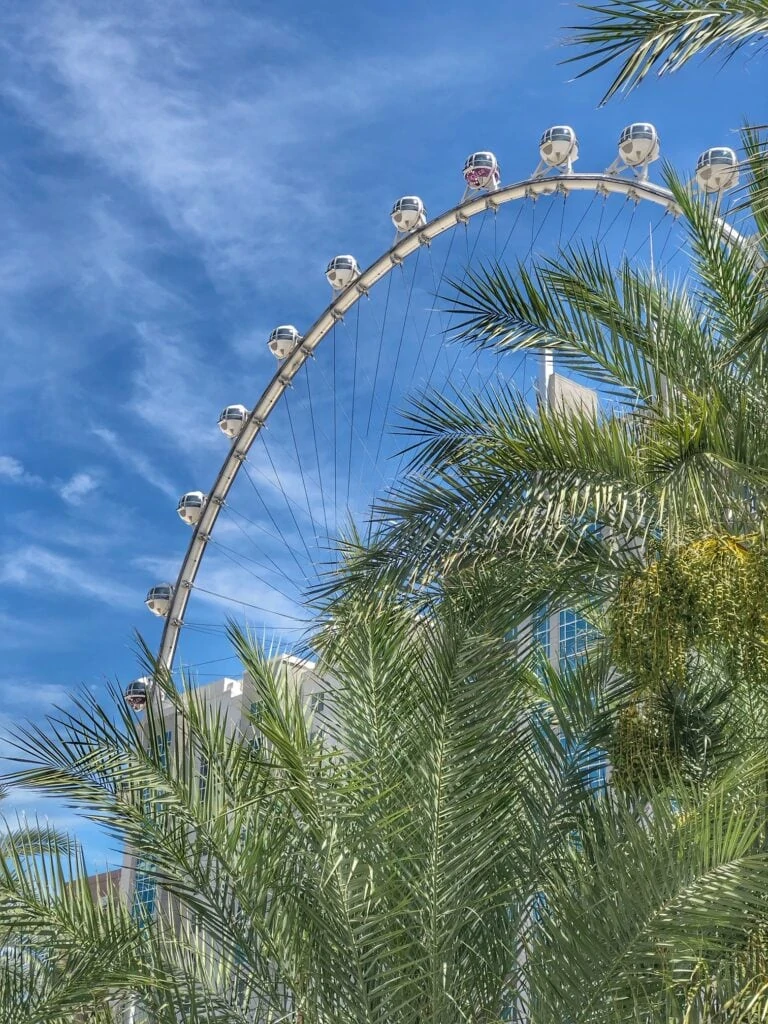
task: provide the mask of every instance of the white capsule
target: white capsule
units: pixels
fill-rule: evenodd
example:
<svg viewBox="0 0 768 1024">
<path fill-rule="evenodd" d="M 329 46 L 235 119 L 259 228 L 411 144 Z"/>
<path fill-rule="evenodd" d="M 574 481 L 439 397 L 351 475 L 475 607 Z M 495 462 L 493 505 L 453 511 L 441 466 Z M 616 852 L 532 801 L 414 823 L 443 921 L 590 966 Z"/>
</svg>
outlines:
<svg viewBox="0 0 768 1024">
<path fill-rule="evenodd" d="M 249 413 L 247 408 L 242 405 L 228 405 L 221 413 L 218 420 L 218 425 L 224 434 L 231 438 L 238 436 L 248 418 Z"/>
<path fill-rule="evenodd" d="M 425 225 L 427 221 L 425 208 L 421 198 L 414 196 L 404 196 L 396 201 L 391 212 L 391 219 L 398 232 L 403 234 L 411 232 Z"/>
<path fill-rule="evenodd" d="M 629 167 L 641 167 L 659 159 L 660 145 L 658 134 L 654 125 L 647 123 L 633 123 L 626 127 L 620 135 L 618 150 L 619 158 Z"/>
<path fill-rule="evenodd" d="M 146 607 L 154 614 L 163 618 L 168 615 L 173 598 L 174 590 L 173 585 L 166 583 L 152 587 L 149 591 L 145 600 Z"/>
<path fill-rule="evenodd" d="M 481 151 L 472 154 L 466 158 L 463 170 L 463 176 L 468 188 L 475 190 L 485 190 L 494 191 L 499 187 L 500 179 L 500 171 L 497 159 L 493 153 L 488 151 Z"/>
<path fill-rule="evenodd" d="M 189 525 L 194 526 L 200 521 L 206 501 L 206 496 L 203 492 L 197 491 L 185 493 L 180 499 L 177 506 L 177 512 L 182 520 Z"/>
<path fill-rule="evenodd" d="M 738 158 L 734 150 L 727 147 L 718 147 L 709 149 L 700 155 L 697 162 L 696 177 L 699 185 L 703 191 L 710 193 L 717 193 L 734 187 L 738 184 L 739 178 Z"/>
<path fill-rule="evenodd" d="M 360 274 L 360 269 L 354 257 L 350 255 L 340 255 L 333 258 L 329 263 L 326 269 L 326 278 L 333 289 L 339 291 L 346 289 Z"/>
<path fill-rule="evenodd" d="M 301 341 L 301 337 L 297 329 L 292 325 L 282 325 L 277 327 L 271 332 L 268 343 L 270 350 L 278 359 L 282 360 L 288 357 L 294 350 Z"/>
<path fill-rule="evenodd" d="M 573 128 L 566 125 L 557 125 L 551 127 L 544 132 L 540 140 L 539 151 L 541 159 L 546 165 L 552 168 L 565 166 L 574 162 L 578 159 L 578 139 Z"/>
</svg>

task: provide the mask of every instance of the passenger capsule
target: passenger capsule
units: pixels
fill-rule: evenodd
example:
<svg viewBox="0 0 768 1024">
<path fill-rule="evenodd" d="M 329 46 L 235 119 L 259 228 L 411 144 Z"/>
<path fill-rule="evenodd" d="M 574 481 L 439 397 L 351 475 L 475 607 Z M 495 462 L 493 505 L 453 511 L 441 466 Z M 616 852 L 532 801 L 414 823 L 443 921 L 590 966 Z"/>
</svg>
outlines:
<svg viewBox="0 0 768 1024">
<path fill-rule="evenodd" d="M 333 258 L 329 263 L 326 270 L 326 277 L 333 290 L 341 291 L 347 288 L 360 274 L 360 269 L 354 257 L 350 255 L 341 255 Z"/>
<path fill-rule="evenodd" d="M 245 406 L 241 405 L 230 405 L 225 408 L 220 415 L 218 421 L 218 425 L 224 434 L 231 438 L 238 436 L 248 418 L 249 413 Z"/>
<path fill-rule="evenodd" d="M 468 188 L 476 190 L 485 189 L 491 191 L 495 190 L 499 187 L 500 179 L 500 171 L 496 156 L 491 152 L 484 151 L 471 154 L 466 160 L 463 169 L 463 176 Z"/>
<path fill-rule="evenodd" d="M 196 526 L 202 515 L 206 500 L 206 496 L 203 492 L 197 491 L 185 493 L 180 499 L 177 506 L 177 512 L 183 521 L 192 526 Z"/>
<path fill-rule="evenodd" d="M 294 350 L 301 341 L 301 336 L 296 328 L 292 325 L 282 325 L 277 327 L 271 332 L 268 343 L 270 350 L 278 359 L 282 360 L 288 357 Z"/>
<path fill-rule="evenodd" d="M 720 192 L 734 187 L 738 184 L 739 178 L 738 158 L 734 150 L 726 147 L 710 148 L 699 156 L 697 163 L 696 176 L 699 185 L 703 191 L 710 193 Z"/>
<path fill-rule="evenodd" d="M 578 159 L 578 140 L 574 129 L 566 125 L 559 125 L 548 128 L 543 134 L 540 141 L 539 151 L 542 162 L 552 168 L 570 165 Z"/>
<path fill-rule="evenodd" d="M 139 712 L 145 710 L 152 681 L 149 677 L 143 677 L 130 682 L 127 686 L 124 693 L 124 698 L 126 702 L 133 711 Z"/>
<path fill-rule="evenodd" d="M 173 585 L 166 583 L 155 586 L 150 589 L 145 600 L 146 607 L 154 614 L 160 617 L 166 617 L 169 612 L 173 597 L 174 589 Z"/>
<path fill-rule="evenodd" d="M 398 233 L 409 233 L 425 225 L 427 221 L 425 208 L 421 198 L 414 196 L 406 196 L 396 200 L 391 213 L 391 219 Z"/>
<path fill-rule="evenodd" d="M 654 125 L 647 123 L 632 123 L 621 132 L 618 150 L 619 158 L 629 167 L 640 167 L 659 159 L 660 145 L 658 134 Z"/>
</svg>

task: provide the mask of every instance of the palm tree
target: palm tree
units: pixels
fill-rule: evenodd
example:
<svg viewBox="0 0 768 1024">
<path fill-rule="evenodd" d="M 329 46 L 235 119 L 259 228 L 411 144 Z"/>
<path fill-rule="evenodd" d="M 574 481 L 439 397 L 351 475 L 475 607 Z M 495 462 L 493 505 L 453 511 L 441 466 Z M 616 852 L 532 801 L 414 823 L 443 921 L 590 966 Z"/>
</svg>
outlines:
<svg viewBox="0 0 768 1024">
<path fill-rule="evenodd" d="M 601 392 L 601 409 L 532 408 L 513 389 L 500 386 L 490 395 L 423 395 L 410 410 L 411 467 L 380 510 L 382 526 L 372 548 L 357 551 L 352 544 L 341 590 L 352 580 L 398 578 L 421 599 L 440 592 L 444 573 L 495 573 L 513 625 L 541 605 L 577 607 L 601 626 L 611 658 L 637 685 L 638 704 L 618 732 L 641 762 L 655 752 L 661 761 L 690 762 L 694 751 L 727 735 L 760 744 L 768 735 L 768 607 L 765 602 L 768 559 L 764 530 L 768 498 L 768 400 L 765 346 L 768 317 L 765 288 L 768 230 L 764 200 L 768 175 L 759 136 L 747 131 L 744 142 L 753 168 L 747 191 L 756 234 L 743 246 L 726 246 L 715 210 L 672 175 L 669 183 L 686 220 L 692 256 L 688 282 L 668 281 L 656 270 L 624 263 L 615 271 L 599 250 L 579 246 L 530 267 L 491 266 L 467 276 L 448 298 L 457 339 L 501 352 L 552 349 L 561 368 L 577 373 Z"/>
<path fill-rule="evenodd" d="M 84 855 L 75 842 L 46 825 L 20 828 L 3 835 L 0 873 L 0 1019 L 9 1024 L 68 1024 L 75 1021 L 85 1024 L 118 1024 L 116 997 L 140 981 L 151 985 L 154 974 L 162 978 L 161 958 L 153 954 L 153 944 L 112 893 L 97 905 L 87 883 Z"/>
<path fill-rule="evenodd" d="M 588 25 L 572 26 L 576 33 L 572 41 L 584 51 L 570 60 L 591 62 L 581 75 L 587 74 L 618 61 L 619 70 L 603 98 L 603 103 L 620 91 L 633 89 L 654 69 L 660 76 L 676 71 L 697 55 L 721 53 L 727 60 L 747 48 L 763 48 L 768 34 L 768 2 L 763 0 L 620 0 L 608 0 L 604 3 L 579 5 L 595 17 Z"/>
<path fill-rule="evenodd" d="M 521 923 L 559 861 L 566 861 L 597 757 L 596 740 L 608 696 L 583 701 L 592 710 L 580 728 L 590 735 L 572 758 L 552 739 L 557 709 L 497 622 L 492 592 L 476 590 L 471 603 L 458 591 L 436 617 L 420 617 L 393 592 L 341 605 L 318 642 L 336 686 L 332 718 L 317 732 L 285 675 L 237 631 L 234 642 L 259 692 L 259 728 L 267 742 L 257 748 L 191 694 L 181 697 L 162 676 L 157 680 L 177 709 L 176 733 L 184 736 L 183 753 L 169 760 L 126 715 L 116 724 L 93 702 L 75 719 L 26 733 L 27 760 L 16 780 L 72 800 L 143 853 L 169 901 L 157 918 L 168 931 L 184 927 L 188 983 L 183 992 L 139 987 L 140 1002 L 154 1021 L 186 1002 L 185 1020 L 210 1020 L 216 1001 L 225 1020 L 280 1019 L 299 1011 L 303 1021 L 499 1017 L 508 1001 L 519 967 Z M 209 768 L 203 795 L 190 752 L 204 751 Z M 198 970 L 205 949 L 216 952 L 216 969 Z M 61 742 L 77 728 L 77 742 Z"/>
<path fill-rule="evenodd" d="M 350 586 L 317 637 L 321 671 L 335 682 L 325 719 L 315 722 L 280 665 L 233 628 L 235 646 L 259 693 L 259 745 L 191 691 L 181 694 L 155 665 L 155 682 L 175 711 L 177 737 L 172 758 L 150 739 L 161 726 L 156 703 L 150 702 L 144 725 L 85 698 L 73 712 L 25 733 L 17 782 L 66 799 L 145 856 L 165 896 L 154 917 L 137 920 L 115 906 L 108 913 L 45 891 L 44 876 L 27 872 L 16 884 L 39 902 L 0 904 L 0 923 L 6 935 L 36 927 L 62 961 L 80 950 L 82 972 L 63 973 L 61 989 L 86 983 L 117 1001 L 129 991 L 137 1019 L 159 1024 L 299 1020 L 303 1022 L 492 1021 L 524 1016 L 532 1021 L 635 1021 L 639 1015 L 680 1019 L 731 1005 L 762 1013 L 766 1000 L 754 973 L 765 965 L 759 941 L 765 923 L 768 868 L 760 806 L 765 761 L 741 759 L 729 773 L 693 784 L 682 776 L 654 793 L 641 812 L 593 782 L 613 716 L 626 700 L 625 688 L 604 658 L 593 657 L 561 675 L 521 657 L 493 578 L 479 573 L 472 586 L 445 580 L 443 598 L 419 612 L 393 587 Z M 57 1021 L 64 1015 L 12 1015 L 10 996 L 4 1021 Z M 209 765 L 204 789 L 196 775 L 201 751 Z"/>
</svg>

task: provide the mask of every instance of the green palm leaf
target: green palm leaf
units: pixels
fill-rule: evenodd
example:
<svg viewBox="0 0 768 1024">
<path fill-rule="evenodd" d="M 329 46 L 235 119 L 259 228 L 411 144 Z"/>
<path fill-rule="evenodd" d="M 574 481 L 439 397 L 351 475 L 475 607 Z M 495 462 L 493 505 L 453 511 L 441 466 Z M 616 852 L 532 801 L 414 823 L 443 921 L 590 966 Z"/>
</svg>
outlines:
<svg viewBox="0 0 768 1024">
<path fill-rule="evenodd" d="M 727 4 L 716 0 L 616 0 L 607 4 L 586 4 L 578 6 L 594 17 L 589 23 L 571 27 L 576 34 L 571 41 L 583 51 L 568 61 L 590 61 L 579 77 L 619 61 L 619 70 L 604 96 L 603 103 L 619 92 L 635 88 L 652 70 L 663 76 L 677 70 L 698 55 L 722 53 L 727 59 L 747 46 L 763 48 L 768 30 L 768 4 L 763 0 L 728 0 Z"/>
</svg>

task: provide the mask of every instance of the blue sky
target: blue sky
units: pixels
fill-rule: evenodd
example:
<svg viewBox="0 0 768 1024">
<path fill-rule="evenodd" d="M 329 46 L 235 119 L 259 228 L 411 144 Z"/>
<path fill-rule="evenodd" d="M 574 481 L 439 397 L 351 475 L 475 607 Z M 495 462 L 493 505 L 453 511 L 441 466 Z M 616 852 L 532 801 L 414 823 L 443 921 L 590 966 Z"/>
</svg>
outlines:
<svg viewBox="0 0 768 1024">
<path fill-rule="evenodd" d="M 331 7 L 290 0 L 279 5 L 195 0 L 27 3 L 7 5 L 0 19 L 0 350 L 0 480 L 3 527 L 0 537 L 0 725 L 38 718 L 80 684 L 101 691 L 106 681 L 135 676 L 134 629 L 155 644 L 160 630 L 142 606 L 144 594 L 181 556 L 188 537 L 173 510 L 178 494 L 210 483 L 226 448 L 214 420 L 230 400 L 251 404 L 275 367 L 265 337 L 275 323 L 309 324 L 329 300 L 323 270 L 329 256 L 349 250 L 367 265 L 392 241 L 388 210 L 401 193 L 420 193 L 432 214 L 455 204 L 461 193 L 460 170 L 467 152 L 488 147 L 498 152 L 507 181 L 526 176 L 535 166 L 538 136 L 551 123 L 571 123 L 580 131 L 583 170 L 610 164 L 619 130 L 633 119 L 657 123 L 667 159 L 686 169 L 707 145 L 735 143 L 733 132 L 747 116 L 765 120 L 752 95 L 765 96 L 766 62 L 705 63 L 597 110 L 604 75 L 569 84 L 560 26 L 576 20 L 574 6 L 546 0 L 529 3 L 490 0 L 477 9 L 452 2 L 337 3 Z M 27 794 L 16 794 L 11 808 L 34 807 Z"/>
</svg>

